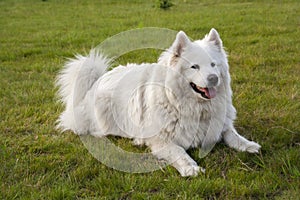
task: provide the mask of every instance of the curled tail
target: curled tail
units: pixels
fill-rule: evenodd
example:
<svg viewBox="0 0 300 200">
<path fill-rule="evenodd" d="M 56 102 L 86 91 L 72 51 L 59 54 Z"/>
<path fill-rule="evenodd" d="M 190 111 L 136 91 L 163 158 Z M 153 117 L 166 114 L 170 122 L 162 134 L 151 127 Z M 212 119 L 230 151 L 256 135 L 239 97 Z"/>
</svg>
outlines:
<svg viewBox="0 0 300 200">
<path fill-rule="evenodd" d="M 57 77 L 56 81 L 56 85 L 59 89 L 58 94 L 61 100 L 65 106 L 65 111 L 59 116 L 57 128 L 64 130 L 73 130 L 75 133 L 82 134 L 80 130 L 83 129 L 76 123 L 81 123 L 76 121 L 74 114 L 78 114 L 74 112 L 79 106 L 79 105 L 83 100 L 89 90 L 98 79 L 100 77 L 105 73 L 110 64 L 111 60 L 107 58 L 94 49 L 93 48 L 87 56 L 77 55 L 75 59 L 70 59 L 64 66 Z M 82 121 L 87 120 L 85 119 L 81 119 Z"/>
</svg>

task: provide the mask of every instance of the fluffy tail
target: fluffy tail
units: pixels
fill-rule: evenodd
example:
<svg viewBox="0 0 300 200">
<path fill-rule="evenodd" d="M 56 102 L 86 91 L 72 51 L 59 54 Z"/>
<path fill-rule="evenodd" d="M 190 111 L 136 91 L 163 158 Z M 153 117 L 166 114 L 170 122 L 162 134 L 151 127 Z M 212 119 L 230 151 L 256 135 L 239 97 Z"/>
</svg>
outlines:
<svg viewBox="0 0 300 200">
<path fill-rule="evenodd" d="M 77 124 L 81 122 L 75 122 L 75 114 L 78 115 L 75 111 L 80 103 L 82 102 L 88 91 L 98 79 L 100 77 L 105 73 L 109 66 L 111 60 L 102 55 L 93 48 L 87 56 L 77 55 L 75 59 L 71 59 L 66 63 L 64 67 L 59 74 L 56 80 L 56 85 L 59 89 L 58 94 L 61 100 L 65 106 L 65 111 L 59 116 L 58 123 L 57 128 L 58 128 L 64 131 L 67 130 L 72 130 L 76 133 L 81 134 Z"/>
</svg>

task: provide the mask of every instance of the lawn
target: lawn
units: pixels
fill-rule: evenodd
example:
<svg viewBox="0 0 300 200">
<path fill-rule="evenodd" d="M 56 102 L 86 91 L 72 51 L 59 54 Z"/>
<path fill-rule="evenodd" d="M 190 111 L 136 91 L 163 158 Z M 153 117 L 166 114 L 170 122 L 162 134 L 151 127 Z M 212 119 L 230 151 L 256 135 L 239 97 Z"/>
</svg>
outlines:
<svg viewBox="0 0 300 200">
<path fill-rule="evenodd" d="M 202 199 L 298 199 L 300 192 L 300 39 L 300 4 L 298 0 L 284 1 L 219 1 L 173 0 L 174 5 L 167 10 L 159 8 L 157 0 L 144 1 L 140 0 L 89 0 L 85 1 L 73 0 L 0 0 L 0 7 L 0 181 L 0 199 Z M 156 27 L 167 28 L 178 31 L 183 30 L 192 38 L 197 39 L 202 38 L 213 27 L 218 30 L 228 53 L 232 77 L 233 99 L 238 115 L 235 125 L 241 134 L 262 144 L 262 151 L 256 155 L 238 152 L 220 143 L 203 159 L 198 158 L 198 149 L 188 151 L 201 167 L 206 168 L 206 173 L 193 178 L 182 178 L 174 168 L 170 167 L 149 173 L 135 174 L 118 171 L 107 167 L 92 156 L 84 146 L 79 137 L 70 132 L 60 133 L 55 128 L 55 122 L 63 108 L 57 101 L 55 93 L 54 80 L 67 57 L 71 57 L 75 54 L 88 52 L 91 47 L 96 46 L 107 38 L 124 31 L 144 27 Z M 119 63 L 132 62 L 155 62 L 160 52 L 156 50 L 139 50 L 127 54 L 119 58 Z M 136 150 L 127 139 L 109 138 L 129 149 Z"/>
</svg>

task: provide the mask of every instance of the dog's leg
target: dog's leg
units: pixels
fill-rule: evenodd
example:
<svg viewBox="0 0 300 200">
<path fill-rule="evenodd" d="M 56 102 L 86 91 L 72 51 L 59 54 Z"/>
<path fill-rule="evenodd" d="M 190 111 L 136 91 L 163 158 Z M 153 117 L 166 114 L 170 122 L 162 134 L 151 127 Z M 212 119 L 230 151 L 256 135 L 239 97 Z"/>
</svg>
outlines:
<svg viewBox="0 0 300 200">
<path fill-rule="evenodd" d="M 167 144 L 165 143 L 157 143 L 153 145 L 150 145 L 153 154 L 160 159 L 166 160 L 168 164 L 170 164 L 178 170 L 178 171 L 183 177 L 188 176 L 197 176 L 200 170 L 199 166 L 197 164 L 186 152 L 183 148 L 171 142 Z M 203 172 L 203 170 L 201 167 L 201 171 Z"/>
<path fill-rule="evenodd" d="M 225 143 L 229 146 L 239 151 L 246 151 L 252 153 L 258 153 L 259 150 L 261 146 L 255 142 L 247 140 L 247 139 L 242 136 L 238 134 L 234 127 L 232 127 L 228 129 L 223 133 L 223 138 Z"/>
</svg>

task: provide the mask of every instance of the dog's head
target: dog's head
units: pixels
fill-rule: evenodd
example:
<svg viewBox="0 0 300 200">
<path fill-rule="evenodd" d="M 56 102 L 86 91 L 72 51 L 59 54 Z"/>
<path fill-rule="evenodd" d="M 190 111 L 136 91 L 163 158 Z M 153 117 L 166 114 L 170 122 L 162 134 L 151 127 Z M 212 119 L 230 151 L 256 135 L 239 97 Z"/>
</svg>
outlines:
<svg viewBox="0 0 300 200">
<path fill-rule="evenodd" d="M 226 55 L 223 49 L 222 41 L 219 36 L 218 32 L 212 28 L 208 35 L 206 35 L 204 39 L 192 42 L 182 30 L 177 35 L 175 40 L 171 47 L 161 55 L 159 59 L 159 63 L 173 68 L 183 75 L 186 81 L 190 85 L 190 89 L 197 95 L 201 98 L 207 100 L 214 98 L 217 94 L 217 89 L 220 84 L 222 84 L 222 77 L 227 74 L 228 68 Z"/>
</svg>

